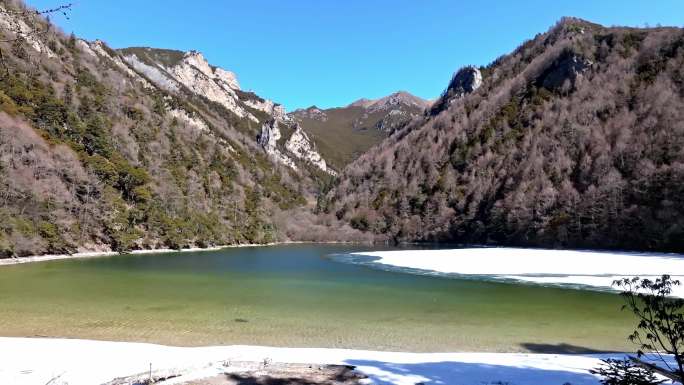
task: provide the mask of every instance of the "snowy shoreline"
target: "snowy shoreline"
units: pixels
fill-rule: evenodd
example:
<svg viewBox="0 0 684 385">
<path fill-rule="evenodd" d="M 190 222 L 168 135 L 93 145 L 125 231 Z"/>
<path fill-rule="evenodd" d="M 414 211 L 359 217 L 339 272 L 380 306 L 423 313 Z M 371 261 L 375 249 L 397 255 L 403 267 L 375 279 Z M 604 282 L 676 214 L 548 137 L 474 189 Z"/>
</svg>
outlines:
<svg viewBox="0 0 684 385">
<path fill-rule="evenodd" d="M 656 278 L 666 273 L 684 282 L 684 255 L 678 254 L 652 253 L 610 252 L 585 250 L 565 250 L 506 248 L 465 248 L 445 250 L 412 250 L 365 252 L 350 253 L 354 256 L 362 256 L 376 258 L 371 263 L 415 273 L 435 275 L 477 277 L 498 281 L 508 281 L 578 288 L 590 288 L 617 291 L 612 285 L 614 280 L 629 277 Z M 673 295 L 684 298 L 684 286 L 674 287 Z"/>
<path fill-rule="evenodd" d="M 498 383 L 541 385 L 571 383 L 575 385 L 598 385 L 598 379 L 587 371 L 597 366 L 601 358 L 625 356 L 619 353 L 613 354 L 583 355 L 520 353 L 414 353 L 312 348 L 284 348 L 253 346 L 176 347 L 141 343 L 65 339 L 0 337 L 0 383 L 17 385 L 44 384 L 57 377 L 56 384 L 85 385 L 105 383 L 115 378 L 149 372 L 151 364 L 153 373 L 177 373 L 183 376 L 159 383 L 169 385 L 217 375 L 231 370 L 231 362 L 254 362 L 352 365 L 369 377 L 369 382 L 375 384 L 412 385 L 420 382 L 457 384 Z"/>
</svg>

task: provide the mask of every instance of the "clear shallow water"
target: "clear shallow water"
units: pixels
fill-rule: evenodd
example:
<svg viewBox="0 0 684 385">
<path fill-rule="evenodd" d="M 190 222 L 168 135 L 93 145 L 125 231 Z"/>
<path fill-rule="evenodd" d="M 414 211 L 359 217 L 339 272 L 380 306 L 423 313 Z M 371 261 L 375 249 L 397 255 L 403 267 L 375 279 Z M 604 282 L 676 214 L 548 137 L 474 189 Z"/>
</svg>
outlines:
<svg viewBox="0 0 684 385">
<path fill-rule="evenodd" d="M 591 349 L 621 350 L 633 348 L 625 339 L 634 322 L 626 313 L 619 311 L 623 301 L 616 294 L 410 274 L 404 272 L 383 270 L 361 264 L 341 263 L 329 255 L 367 250 L 361 246 L 333 245 L 289 245 L 283 246 L 225 249 L 217 251 L 134 255 L 46 262 L 0 267 L 0 336 L 46 336 L 153 342 L 176 345 L 238 344 L 359 348 L 378 350 L 439 351 L 503 351 L 538 350 L 564 344 Z"/>
</svg>

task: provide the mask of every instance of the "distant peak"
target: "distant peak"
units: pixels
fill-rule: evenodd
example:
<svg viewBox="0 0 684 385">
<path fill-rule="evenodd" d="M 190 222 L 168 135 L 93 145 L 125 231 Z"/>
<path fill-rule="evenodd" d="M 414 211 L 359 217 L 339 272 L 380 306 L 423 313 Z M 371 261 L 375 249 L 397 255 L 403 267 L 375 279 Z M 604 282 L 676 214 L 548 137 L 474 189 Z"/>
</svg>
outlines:
<svg viewBox="0 0 684 385">
<path fill-rule="evenodd" d="M 378 99 L 369 99 L 365 98 L 359 99 L 348 105 L 348 107 L 360 107 L 368 109 L 372 108 L 376 109 L 385 106 L 403 104 L 423 108 L 429 105 L 429 101 L 423 99 L 403 90 L 399 90 L 389 95 Z"/>
<path fill-rule="evenodd" d="M 429 102 L 406 91 L 398 91 L 385 97 L 378 99 L 372 103 L 369 107 L 373 109 L 381 108 L 384 106 L 392 106 L 401 104 L 423 108 L 427 107 L 429 104 Z"/>
<path fill-rule="evenodd" d="M 361 107 L 366 108 L 373 104 L 376 101 L 366 98 L 362 98 L 355 101 L 348 105 L 348 107 Z"/>
</svg>

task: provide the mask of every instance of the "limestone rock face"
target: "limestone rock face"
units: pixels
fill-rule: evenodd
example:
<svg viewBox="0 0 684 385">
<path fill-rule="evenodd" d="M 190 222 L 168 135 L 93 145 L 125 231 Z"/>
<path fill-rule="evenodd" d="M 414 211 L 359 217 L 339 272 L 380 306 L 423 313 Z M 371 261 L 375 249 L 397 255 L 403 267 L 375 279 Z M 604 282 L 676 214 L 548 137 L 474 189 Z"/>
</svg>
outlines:
<svg viewBox="0 0 684 385">
<path fill-rule="evenodd" d="M 238 97 L 235 90 L 239 88 L 235 75 L 227 71 L 221 71 L 217 73 L 210 66 L 202 54 L 196 51 L 190 51 L 185 54 L 180 62 L 171 68 L 166 68 L 168 73 L 172 75 L 173 79 L 186 87 L 194 93 L 205 97 L 210 100 L 220 104 L 240 117 L 246 117 L 258 123 L 257 118 L 247 112 L 238 102 Z"/>
<path fill-rule="evenodd" d="M 313 142 L 312 142 L 299 124 L 295 124 L 295 130 L 286 143 L 285 148 L 294 156 L 299 159 L 312 164 L 323 171 L 332 174 L 336 174 L 333 170 L 329 169 L 325 161 L 319 153 L 317 152 Z"/>
<path fill-rule="evenodd" d="M 219 104 L 239 117 L 261 124 L 261 128 L 257 138 L 258 143 L 272 160 L 278 163 L 283 164 L 296 170 L 298 166 L 297 161 L 309 163 L 325 172 L 332 173 L 325 161 L 305 132 L 294 121 L 282 105 L 260 97 L 252 92 L 241 90 L 235 73 L 210 65 L 204 56 L 196 51 L 183 52 L 170 50 L 159 50 L 148 48 L 133 48 L 120 51 L 125 61 L 124 65 L 132 68 L 131 72 L 141 74 L 140 79 L 147 79 L 156 86 L 175 93 L 187 91 Z M 202 131 L 207 131 L 207 123 L 186 112 L 178 110 L 170 110 L 171 116 Z M 266 116 L 259 114 L 254 110 L 264 112 Z M 89 48 L 94 51 L 92 43 Z"/>
<path fill-rule="evenodd" d="M 171 92 L 178 92 L 184 88 L 195 94 L 206 98 L 221 105 L 241 118 L 247 118 L 255 122 L 260 122 L 245 106 L 262 111 L 278 119 L 286 119 L 286 113 L 283 107 L 271 101 L 254 96 L 250 93 L 242 92 L 236 76 L 233 72 L 210 65 L 204 56 L 200 52 L 194 51 L 183 52 L 173 51 L 179 58 L 174 61 L 170 61 L 166 58 L 162 59 L 155 49 L 141 48 L 134 52 L 130 49 L 123 50 L 124 60 L 136 71 L 142 74 L 156 85 Z"/>
<path fill-rule="evenodd" d="M 284 107 L 281 105 L 270 100 L 256 97 L 252 99 L 244 99 L 243 102 L 250 107 L 264 112 L 279 120 L 284 121 L 289 121 L 290 119 Z"/>
<path fill-rule="evenodd" d="M 454 102 L 477 90 L 483 84 L 483 78 L 479 69 L 474 66 L 467 66 L 462 68 L 454 74 L 446 90 L 440 98 L 431 106 L 430 111 L 431 115 L 435 115 L 449 107 Z"/>
<path fill-rule="evenodd" d="M 171 92 L 178 92 L 180 89 L 178 82 L 169 76 L 162 70 L 152 65 L 146 63 L 141 60 L 135 54 L 124 56 L 124 60 L 137 72 L 144 76 L 157 86 Z"/>
<path fill-rule="evenodd" d="M 97 40 L 90 42 L 80 39 L 76 41 L 79 48 L 87 54 L 96 57 L 101 57 L 110 60 L 119 69 L 130 78 L 138 82 L 149 89 L 154 87 L 145 78 L 141 76 L 122 60 L 121 56 L 117 54 L 110 49 L 108 49 L 103 41 Z"/>
<path fill-rule="evenodd" d="M 262 125 L 261 131 L 257 139 L 258 142 L 271 159 L 279 163 L 283 164 L 296 170 L 296 166 L 293 160 L 286 156 L 278 147 L 278 142 L 282 136 L 278 124 L 278 120 L 275 119 Z"/>
<path fill-rule="evenodd" d="M 459 70 L 454 76 L 448 88 L 448 91 L 457 97 L 461 97 L 478 89 L 482 84 L 482 76 L 480 70 L 476 67 L 470 65 Z"/>
<path fill-rule="evenodd" d="M 11 33 L 18 32 L 28 44 L 32 48 L 39 53 L 43 54 L 50 58 L 56 57 L 56 55 L 40 38 L 39 34 L 34 33 L 34 29 L 26 23 L 26 21 L 21 18 L 13 17 L 13 13 L 7 10 L 4 5 L 0 5 L 0 27 L 5 31 L 11 31 Z"/>
<path fill-rule="evenodd" d="M 335 175 L 335 171 L 329 168 L 323 158 L 317 151 L 314 144 L 309 138 L 300 125 L 295 123 L 294 131 L 285 142 L 282 148 L 279 146 L 279 142 L 283 135 L 280 129 L 280 124 L 278 119 L 274 119 L 261 127 L 261 131 L 257 139 L 259 143 L 269 156 L 276 161 L 297 170 L 295 160 L 297 160 L 309 163 L 323 171 Z"/>
</svg>

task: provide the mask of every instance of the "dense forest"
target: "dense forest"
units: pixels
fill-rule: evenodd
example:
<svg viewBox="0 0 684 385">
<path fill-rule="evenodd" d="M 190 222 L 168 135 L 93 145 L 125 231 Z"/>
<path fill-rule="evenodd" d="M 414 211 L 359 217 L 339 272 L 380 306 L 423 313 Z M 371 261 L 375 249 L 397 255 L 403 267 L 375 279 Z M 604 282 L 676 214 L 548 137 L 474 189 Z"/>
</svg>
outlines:
<svg viewBox="0 0 684 385">
<path fill-rule="evenodd" d="M 158 87 L 143 74 L 136 72 L 122 60 L 122 55 L 101 42 L 91 43 L 63 34 L 43 17 L 28 9 L 20 2 L 2 1 L 0 15 L 1 38 L 0 46 L 0 258 L 48 253 L 70 253 L 79 250 L 127 250 L 145 248 L 204 246 L 240 243 L 261 243 L 294 239 L 318 239 L 334 232 L 336 239 L 352 237 L 356 232 L 348 227 L 330 229 L 310 212 L 316 193 L 327 177 L 305 165 L 298 168 L 286 167 L 271 160 L 257 142 L 260 125 L 274 117 L 249 107 L 250 100 L 264 101 L 253 94 L 240 92 L 235 111 L 249 111 L 252 120 L 179 86 L 175 92 Z"/>
<path fill-rule="evenodd" d="M 572 18 L 565 18 L 550 30 L 521 45 L 514 51 L 477 70 L 483 84 L 470 92 L 464 92 L 461 79 L 456 79 L 423 118 L 396 133 L 348 166 L 333 190 L 319 208 L 380 239 L 400 241 L 437 241 L 526 246 L 620 248 L 642 250 L 684 251 L 684 30 L 677 28 L 609 28 Z"/>
</svg>

